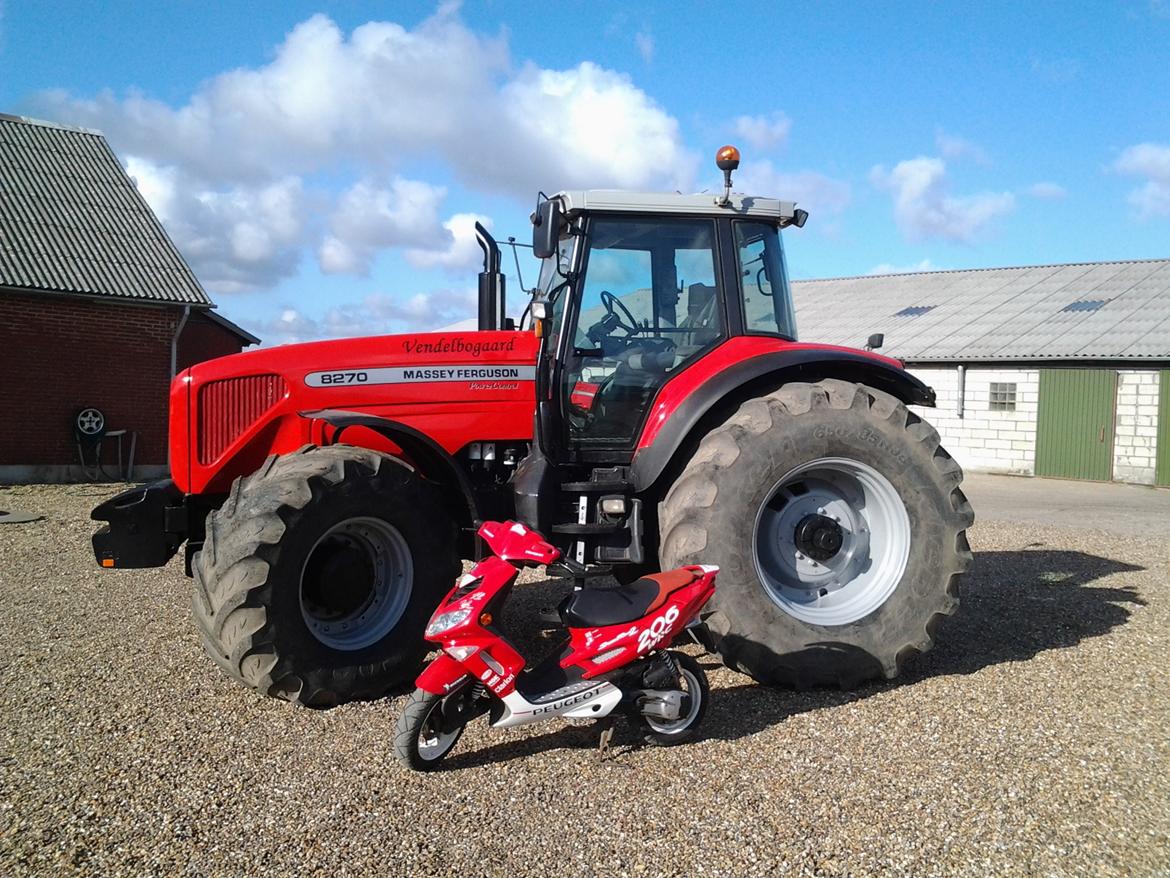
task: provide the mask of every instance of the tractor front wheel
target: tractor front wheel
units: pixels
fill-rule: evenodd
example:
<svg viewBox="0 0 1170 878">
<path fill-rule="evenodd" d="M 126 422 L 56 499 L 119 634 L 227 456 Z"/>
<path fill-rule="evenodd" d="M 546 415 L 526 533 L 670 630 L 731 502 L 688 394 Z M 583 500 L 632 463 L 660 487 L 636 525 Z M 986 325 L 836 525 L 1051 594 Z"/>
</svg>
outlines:
<svg viewBox="0 0 1170 878">
<path fill-rule="evenodd" d="M 787 385 L 766 396 L 745 402 L 725 423 L 707 435 L 659 507 L 663 569 L 687 563 L 717 564 L 721 569 L 706 620 L 712 643 L 727 664 L 762 681 L 804 687 L 829 684 L 851 687 L 874 677 L 895 677 L 907 659 L 930 648 L 938 621 L 958 608 L 958 580 L 971 558 L 965 534 L 974 516 L 960 488 L 962 470 L 940 445 L 937 432 L 892 396 L 861 384 L 827 380 Z"/>
<path fill-rule="evenodd" d="M 258 472 L 236 481 L 224 506 L 209 516 L 205 544 L 194 560 L 193 612 L 205 649 L 232 678 L 266 694 L 316 708 L 378 697 L 411 679 L 427 649 L 421 635 L 427 619 L 460 570 L 455 525 L 437 490 L 402 461 L 368 449 L 338 445 L 305 448 L 296 453 L 270 458 Z"/>
</svg>

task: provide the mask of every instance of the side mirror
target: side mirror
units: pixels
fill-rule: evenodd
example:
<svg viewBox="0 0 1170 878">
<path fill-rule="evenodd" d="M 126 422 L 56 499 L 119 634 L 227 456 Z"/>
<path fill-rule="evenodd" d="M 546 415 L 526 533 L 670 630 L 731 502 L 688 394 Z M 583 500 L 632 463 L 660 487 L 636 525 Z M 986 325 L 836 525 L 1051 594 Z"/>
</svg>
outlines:
<svg viewBox="0 0 1170 878">
<path fill-rule="evenodd" d="M 560 235 L 561 219 L 561 206 L 559 201 L 555 199 L 547 199 L 540 203 L 531 218 L 533 223 L 533 253 L 536 258 L 543 259 L 553 256 L 557 253 Z"/>
<path fill-rule="evenodd" d="M 881 348 L 884 343 L 884 333 L 873 333 L 867 339 L 865 347 L 866 350 L 875 350 Z"/>
</svg>

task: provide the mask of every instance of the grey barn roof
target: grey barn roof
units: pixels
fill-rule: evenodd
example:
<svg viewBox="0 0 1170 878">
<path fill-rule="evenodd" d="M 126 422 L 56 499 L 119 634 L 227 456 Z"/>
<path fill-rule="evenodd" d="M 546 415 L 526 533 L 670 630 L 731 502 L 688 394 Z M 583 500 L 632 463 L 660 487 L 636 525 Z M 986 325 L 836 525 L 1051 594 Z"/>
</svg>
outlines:
<svg viewBox="0 0 1170 878">
<path fill-rule="evenodd" d="M 212 303 L 100 133 L 0 114 L 0 287 L 50 293 L 79 294 L 122 300 L 146 301 L 212 307 Z"/>
<path fill-rule="evenodd" d="M 802 340 L 858 346 L 873 332 L 885 333 L 882 353 L 912 362 L 945 361 L 1107 360 L 1170 361 L 1170 259 L 914 273 L 793 282 L 798 327 Z"/>
</svg>

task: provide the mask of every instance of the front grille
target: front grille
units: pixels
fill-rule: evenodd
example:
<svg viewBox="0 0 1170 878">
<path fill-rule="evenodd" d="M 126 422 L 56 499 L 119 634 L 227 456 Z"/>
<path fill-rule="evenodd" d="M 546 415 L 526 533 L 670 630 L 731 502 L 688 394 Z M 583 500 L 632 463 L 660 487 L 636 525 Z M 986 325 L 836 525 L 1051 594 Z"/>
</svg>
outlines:
<svg viewBox="0 0 1170 878">
<path fill-rule="evenodd" d="M 258 375 L 209 382 L 200 388 L 199 405 L 198 455 L 200 464 L 207 465 L 218 459 L 233 441 L 287 395 L 287 385 L 279 375 Z"/>
</svg>

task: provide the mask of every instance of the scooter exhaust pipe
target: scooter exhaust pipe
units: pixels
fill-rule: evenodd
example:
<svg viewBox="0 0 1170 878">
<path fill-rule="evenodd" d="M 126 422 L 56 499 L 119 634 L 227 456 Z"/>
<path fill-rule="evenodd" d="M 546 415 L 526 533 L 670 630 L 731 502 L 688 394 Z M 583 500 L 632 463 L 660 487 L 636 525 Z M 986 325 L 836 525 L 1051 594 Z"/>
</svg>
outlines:
<svg viewBox="0 0 1170 878">
<path fill-rule="evenodd" d="M 690 707 L 688 694 L 680 690 L 641 690 L 631 694 L 639 711 L 643 715 L 657 719 L 670 721 L 677 720 L 687 712 Z"/>
</svg>

